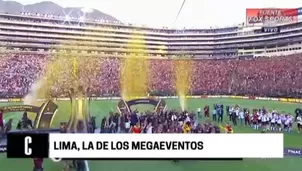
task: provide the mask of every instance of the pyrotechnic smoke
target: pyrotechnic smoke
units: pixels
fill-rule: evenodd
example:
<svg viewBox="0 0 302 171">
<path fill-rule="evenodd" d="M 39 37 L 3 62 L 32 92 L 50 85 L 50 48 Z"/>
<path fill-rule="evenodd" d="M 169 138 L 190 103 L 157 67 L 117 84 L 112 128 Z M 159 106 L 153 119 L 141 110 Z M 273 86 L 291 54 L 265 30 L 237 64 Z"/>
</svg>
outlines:
<svg viewBox="0 0 302 171">
<path fill-rule="evenodd" d="M 33 104 L 37 103 L 38 99 L 38 93 L 41 88 L 43 84 L 43 81 L 41 80 L 37 80 L 39 81 L 34 82 L 31 87 L 28 94 L 24 97 L 24 104 L 29 105 L 35 105 Z"/>
</svg>

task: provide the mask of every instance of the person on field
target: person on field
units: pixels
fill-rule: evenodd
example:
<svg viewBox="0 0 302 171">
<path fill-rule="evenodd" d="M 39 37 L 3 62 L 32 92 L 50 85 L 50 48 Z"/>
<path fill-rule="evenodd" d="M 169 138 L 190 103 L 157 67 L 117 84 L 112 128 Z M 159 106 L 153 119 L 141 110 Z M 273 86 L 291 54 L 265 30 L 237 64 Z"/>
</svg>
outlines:
<svg viewBox="0 0 302 171">
<path fill-rule="evenodd" d="M 183 133 L 191 133 L 191 123 L 188 121 L 184 123 L 183 128 Z"/>
<path fill-rule="evenodd" d="M 220 130 L 224 131 L 226 133 L 233 133 L 233 131 L 232 127 L 230 123 L 227 123 L 226 126 L 219 126 Z"/>
<path fill-rule="evenodd" d="M 179 160 L 173 160 L 173 162 L 172 160 L 173 164 L 179 164 Z"/>
<path fill-rule="evenodd" d="M 22 121 L 19 121 L 17 125 L 17 129 L 24 130 L 32 129 L 34 128 L 32 122 L 30 118 L 29 120 L 29 118 L 26 111 L 23 113 L 23 116 L 21 120 Z"/>
<path fill-rule="evenodd" d="M 231 116 L 232 120 L 234 126 L 237 126 L 237 115 L 236 110 L 232 110 Z"/>
<path fill-rule="evenodd" d="M 295 110 L 295 115 L 296 113 L 295 117 L 295 121 L 299 121 L 297 119 L 301 114 L 302 116 L 302 109 L 298 108 Z"/>
<path fill-rule="evenodd" d="M 75 161 L 76 165 L 76 171 L 85 171 L 86 170 L 85 165 L 85 161 L 83 160 L 77 160 Z"/>
<path fill-rule="evenodd" d="M 93 132 L 94 133 L 97 128 L 96 125 L 96 118 L 97 117 L 93 116 L 91 118 L 91 122 L 90 120 L 91 124 L 90 122 L 91 128 L 91 132 Z"/>
<path fill-rule="evenodd" d="M 221 122 L 222 124 L 223 120 L 223 110 L 219 105 L 217 108 L 218 120 L 218 122 Z"/>
<path fill-rule="evenodd" d="M 215 123 L 217 120 L 217 109 L 213 109 L 213 114 L 212 118 Z"/>
<path fill-rule="evenodd" d="M 231 109 L 229 105 L 227 105 L 226 108 L 226 113 L 229 117 L 229 121 L 231 121 L 230 113 L 230 109 Z"/>
<path fill-rule="evenodd" d="M 11 131 L 12 129 L 12 125 L 13 119 L 9 119 L 7 123 L 5 123 L 4 130 L 4 132 L 5 134 Z"/>
<path fill-rule="evenodd" d="M 243 126 L 244 124 L 244 118 L 245 120 L 244 114 L 244 110 L 243 109 L 239 109 L 239 111 L 238 116 L 239 114 L 238 118 L 239 116 L 240 125 Z"/>
<path fill-rule="evenodd" d="M 130 116 L 130 122 L 131 126 L 133 126 L 137 125 L 137 124 L 139 121 L 139 119 L 136 111 L 132 112 L 132 114 Z"/>
<path fill-rule="evenodd" d="M 252 119 L 253 128 L 256 130 L 260 129 L 259 128 L 259 122 L 258 117 L 259 117 L 256 111 L 257 110 L 253 110 Z"/>
<path fill-rule="evenodd" d="M 234 111 L 235 110 L 234 107 L 229 107 L 229 110 L 227 110 L 227 114 L 229 115 L 229 121 L 232 122 L 232 114 Z"/>
<path fill-rule="evenodd" d="M 232 126 L 230 126 L 232 125 L 228 123 L 225 128 L 226 128 L 226 132 L 229 133 L 234 133 L 233 130 Z"/>
<path fill-rule="evenodd" d="M 33 171 L 43 171 L 43 158 L 33 158 L 33 165 L 34 163 Z"/>
<path fill-rule="evenodd" d="M 301 114 L 297 116 L 297 124 L 298 132 L 299 134 L 302 130 L 302 115 Z"/>
<path fill-rule="evenodd" d="M 210 110 L 209 112 L 209 106 L 207 104 L 204 108 L 204 116 L 205 118 L 209 118 L 209 114 Z"/>
<path fill-rule="evenodd" d="M 128 131 L 136 134 L 138 134 L 142 132 L 142 131 L 139 123 L 136 123 L 136 125 L 132 126 L 130 130 Z"/>
<path fill-rule="evenodd" d="M 247 126 L 251 127 L 251 116 L 249 112 L 249 110 L 245 109 L 244 112 L 244 116 L 245 126 Z"/>
<path fill-rule="evenodd" d="M 197 115 L 198 117 L 201 116 L 201 108 L 199 106 L 197 109 Z"/>
<path fill-rule="evenodd" d="M 3 132 L 4 127 L 3 116 L 3 110 L 0 110 L 0 133 Z"/>
</svg>

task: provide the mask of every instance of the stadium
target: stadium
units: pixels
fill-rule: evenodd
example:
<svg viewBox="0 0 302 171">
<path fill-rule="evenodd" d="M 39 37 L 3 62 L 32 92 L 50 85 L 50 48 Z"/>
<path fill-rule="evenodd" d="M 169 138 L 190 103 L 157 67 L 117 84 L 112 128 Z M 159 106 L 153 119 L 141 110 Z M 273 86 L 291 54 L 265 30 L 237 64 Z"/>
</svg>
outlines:
<svg viewBox="0 0 302 171">
<path fill-rule="evenodd" d="M 95 117 L 97 130 L 102 126 L 102 120 L 112 113 L 118 113 L 123 115 L 123 106 L 119 106 L 122 101 L 128 102 L 138 99 L 149 99 L 149 102 L 127 104 L 128 110 L 142 112 L 155 110 L 178 111 L 201 112 L 200 122 L 203 126 L 208 124 L 219 125 L 233 121 L 228 115 L 229 110 L 225 109 L 224 119 L 220 124 L 212 120 L 212 112 L 217 104 L 230 107 L 235 106 L 247 110 L 262 109 L 278 111 L 282 114 L 295 117 L 301 107 L 302 99 L 302 22 L 282 23 L 277 25 L 279 31 L 274 33 L 264 33 L 262 26 L 248 27 L 244 24 L 228 28 L 190 29 L 177 30 L 166 28 L 157 29 L 122 23 L 113 17 L 107 15 L 103 16 L 95 11 L 88 18 L 75 18 L 71 15 L 57 14 L 42 14 L 35 11 L 27 12 L 10 12 L 0 13 L 0 109 L 4 110 L 3 118 L 6 122 L 11 119 L 14 128 L 22 116 L 23 111 L 27 111 L 30 119 L 34 120 L 38 109 L 32 106 L 40 106 L 49 99 L 59 109 L 52 113 L 50 118 L 45 116 L 37 128 L 58 129 L 62 123 L 68 121 L 73 112 L 70 106 L 70 90 L 80 87 L 85 90 L 85 95 L 89 98 L 87 110 L 90 115 Z M 89 161 L 89 167 L 91 171 L 104 170 L 134 170 L 141 168 L 147 170 L 172 170 L 183 171 L 188 169 L 192 171 L 202 170 L 242 170 L 251 171 L 257 169 L 269 171 L 289 170 L 294 171 L 300 170 L 299 162 L 301 158 L 301 135 L 294 121 L 292 130 L 284 130 L 284 144 L 285 150 L 297 150 L 295 155 L 286 156 L 282 159 L 245 159 L 241 161 L 182 161 L 178 164 L 174 164 L 169 161 Z M 26 159 L 7 159 L 3 152 L 0 156 L 0 162 L 6 171 L 25 170 L 32 169 L 32 160 Z M 251 125 L 242 123 L 243 118 L 236 117 L 238 124 L 232 125 L 235 133 L 260 133 L 263 129 L 254 129 Z M 44 170 L 63 170 L 63 164 L 45 160 L 44 165 Z M 31 109 L 8 109 L 3 107 L 29 105 Z M 259 140 L 254 140 L 256 146 L 269 145 L 274 142 L 263 142 Z M 210 118 L 204 119 L 204 108 L 207 104 Z M 73 9 L 73 13 L 86 13 L 80 9 Z M 179 129 L 168 126 L 170 131 Z M 222 146 L 228 147 L 227 141 Z M 162 133 L 160 128 L 156 133 Z M 36 4 L 40 5 L 47 2 Z"/>
</svg>

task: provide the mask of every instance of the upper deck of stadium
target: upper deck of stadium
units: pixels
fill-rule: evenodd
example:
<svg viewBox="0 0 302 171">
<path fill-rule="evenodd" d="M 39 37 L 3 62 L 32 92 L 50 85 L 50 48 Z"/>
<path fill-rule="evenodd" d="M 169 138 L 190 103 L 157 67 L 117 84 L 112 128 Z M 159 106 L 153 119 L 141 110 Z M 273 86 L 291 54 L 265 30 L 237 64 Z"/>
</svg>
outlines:
<svg viewBox="0 0 302 171">
<path fill-rule="evenodd" d="M 279 27 L 281 31 L 278 33 L 262 33 L 260 28 L 249 28 L 242 25 L 232 27 L 216 29 L 186 29 L 178 30 L 166 28 L 157 29 L 148 27 L 142 27 L 127 24 L 103 22 L 95 20 L 88 20 L 68 19 L 60 17 L 37 15 L 6 14 L 2 13 L 0 16 L 0 45 L 9 50 L 42 51 L 58 51 L 62 46 L 66 50 L 96 54 L 100 53 L 110 55 L 125 55 L 133 53 L 143 53 L 154 56 L 172 56 L 187 55 L 197 57 L 227 57 L 250 56 L 267 56 L 300 52 L 302 47 L 302 22 L 290 24 L 280 25 Z"/>
</svg>

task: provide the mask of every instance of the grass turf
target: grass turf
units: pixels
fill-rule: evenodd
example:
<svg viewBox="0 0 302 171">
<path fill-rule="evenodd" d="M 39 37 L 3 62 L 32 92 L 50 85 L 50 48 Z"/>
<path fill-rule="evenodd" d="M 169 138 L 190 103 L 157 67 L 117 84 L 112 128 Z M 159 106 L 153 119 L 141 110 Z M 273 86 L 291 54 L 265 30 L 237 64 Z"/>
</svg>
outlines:
<svg viewBox="0 0 302 171">
<path fill-rule="evenodd" d="M 252 171 L 256 170 L 275 171 L 281 171 L 285 170 L 296 171 L 301 170 L 300 165 L 301 158 L 287 157 L 283 159 L 244 159 L 244 161 L 182 161 L 176 165 L 169 161 L 89 161 L 90 171 L 97 171 L 101 170 L 112 171 L 131 171 L 135 170 L 154 171 L 154 170 L 161 171 L 192 171 L 209 170 L 213 171 L 230 170 L 239 170 Z M 207 104 L 212 108 L 214 103 L 229 105 L 233 105 L 237 104 L 242 107 L 251 108 L 261 108 L 264 106 L 268 109 L 275 109 L 279 111 L 284 111 L 292 114 L 296 108 L 301 107 L 301 104 L 284 103 L 273 101 L 261 101 L 237 99 L 188 99 L 189 110 L 195 111 L 199 106 L 202 107 Z M 8 171 L 28 170 L 32 169 L 32 161 L 29 159 L 6 159 L 6 154 L 0 154 L 0 159 L 1 167 Z M 109 111 L 116 110 L 117 101 L 112 100 L 110 101 L 92 101 L 90 106 L 92 115 L 97 116 L 97 120 L 100 122 L 102 116 L 106 116 Z M 70 113 L 69 102 L 58 102 L 59 110 L 54 121 L 54 126 L 58 126 L 61 121 L 67 121 Z M 296 133 L 296 131 L 290 134 L 285 134 L 284 143 L 285 147 L 291 147 L 302 148 L 302 142 L 301 144 L 302 135 Z M 44 163 L 44 167 L 46 171 L 58 171 L 62 170 L 62 163 L 54 163 L 48 159 Z M 256 133 L 253 129 L 240 126 L 234 128 L 235 133 Z M 177 99 L 168 99 L 167 102 L 168 108 L 180 109 L 179 103 Z M 20 119 L 22 113 L 8 113 L 4 115 L 4 119 L 13 118 L 15 123 Z M 139 110 L 147 110 L 152 108 L 148 105 L 136 105 L 138 106 L 133 106 Z M 275 142 L 263 142 L 260 140 L 254 140 L 256 145 L 268 145 Z M 12 105 L 18 103 L 0 103 L 0 106 Z M 227 148 L 228 144 L 220 144 Z M 227 121 L 228 117 L 223 119 Z"/>
</svg>

